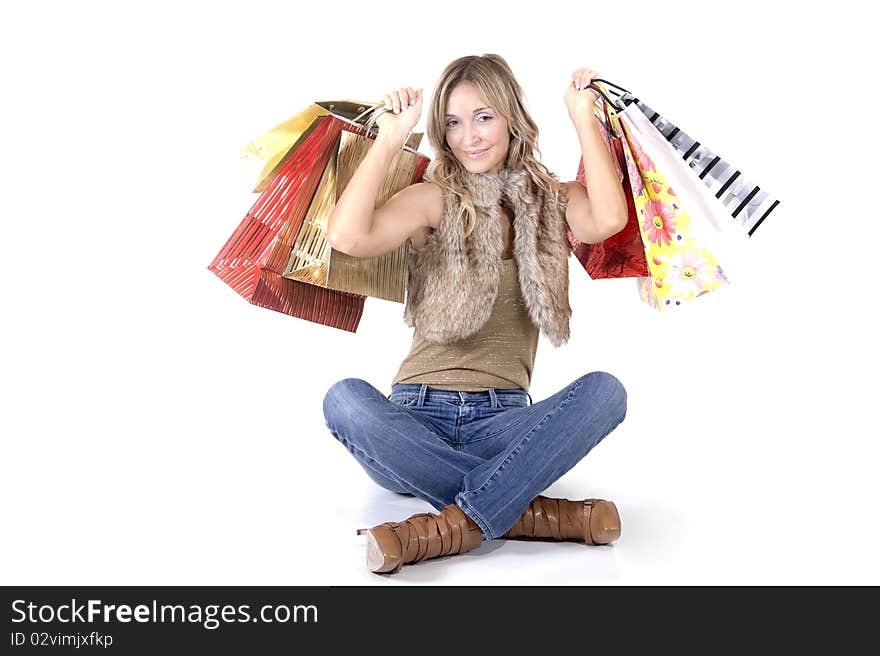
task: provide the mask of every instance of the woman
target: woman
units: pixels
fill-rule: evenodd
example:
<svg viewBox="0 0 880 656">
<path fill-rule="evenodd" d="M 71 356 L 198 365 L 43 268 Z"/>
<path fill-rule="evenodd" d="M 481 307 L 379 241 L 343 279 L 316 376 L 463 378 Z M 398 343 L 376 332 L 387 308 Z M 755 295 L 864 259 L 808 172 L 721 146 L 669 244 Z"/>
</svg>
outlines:
<svg viewBox="0 0 880 656">
<path fill-rule="evenodd" d="M 412 348 L 395 377 L 388 397 L 362 379 L 346 379 L 335 383 L 324 397 L 326 425 L 376 483 L 394 492 L 418 496 L 439 510 L 357 531 L 367 536 L 367 565 L 375 573 L 394 573 L 406 563 L 469 551 L 487 538 L 575 539 L 590 544 L 608 544 L 619 536 L 620 524 L 615 504 L 598 498 L 573 502 L 538 495 L 571 468 L 626 417 L 626 393 L 620 381 L 605 372 L 590 372 L 543 401 L 532 403 L 528 391 L 540 330 L 558 347 L 569 338 L 567 227 L 584 243 L 598 243 L 624 228 L 627 217 L 625 198 L 592 111 L 597 94 L 586 86 L 598 75 L 590 69 L 577 69 L 563 97 L 581 143 L 589 189 L 574 181 L 563 184 L 536 158 L 538 129 L 523 105 L 521 89 L 503 58 L 490 54 L 458 58 L 445 69 L 432 98 L 426 131 L 436 154 L 422 182 L 401 190 L 378 209 L 374 209 L 381 181 L 421 115 L 422 91 L 404 87 L 383 97 L 387 112 L 378 117 L 379 135 L 338 201 L 328 222 L 328 240 L 335 249 L 362 258 L 388 253 L 410 240 L 405 322 L 414 328 Z"/>
</svg>

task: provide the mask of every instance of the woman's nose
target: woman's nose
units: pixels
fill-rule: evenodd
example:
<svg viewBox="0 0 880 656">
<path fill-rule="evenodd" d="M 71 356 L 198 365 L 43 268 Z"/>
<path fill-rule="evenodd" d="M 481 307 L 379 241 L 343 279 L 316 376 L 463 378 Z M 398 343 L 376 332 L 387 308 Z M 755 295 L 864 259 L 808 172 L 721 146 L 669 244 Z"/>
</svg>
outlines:
<svg viewBox="0 0 880 656">
<path fill-rule="evenodd" d="M 465 136 L 464 143 L 472 148 L 480 146 L 483 142 L 482 136 L 479 134 L 474 132 L 469 134 Z"/>
<path fill-rule="evenodd" d="M 478 144 L 482 142 L 482 138 L 480 133 L 476 127 L 466 126 L 464 129 L 463 139 L 463 143 L 468 144 L 474 145 Z"/>
</svg>

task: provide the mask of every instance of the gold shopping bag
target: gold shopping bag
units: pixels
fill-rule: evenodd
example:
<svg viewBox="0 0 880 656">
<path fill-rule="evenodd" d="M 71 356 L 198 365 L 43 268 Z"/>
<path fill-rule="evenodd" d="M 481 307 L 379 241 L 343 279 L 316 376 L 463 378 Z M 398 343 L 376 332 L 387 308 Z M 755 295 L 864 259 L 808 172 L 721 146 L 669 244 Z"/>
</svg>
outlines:
<svg viewBox="0 0 880 656">
<path fill-rule="evenodd" d="M 393 252 L 373 258 L 357 258 L 333 249 L 326 241 L 327 221 L 330 213 L 377 136 L 371 128 L 383 107 L 350 101 L 328 101 L 315 103 L 244 147 L 252 156 L 264 158 L 266 163 L 257 183 L 256 190 L 264 190 L 317 127 L 332 117 L 338 123 L 336 144 L 313 163 L 323 167 L 321 177 L 298 229 L 281 275 L 285 278 L 329 289 L 404 303 L 407 272 L 407 244 L 403 244 Z M 420 181 L 430 159 L 415 150 L 424 134 L 411 132 L 404 147 L 397 153 L 381 186 L 376 203 L 378 208 L 402 188 Z"/>
<path fill-rule="evenodd" d="M 253 191 L 255 193 L 262 193 L 277 174 L 283 165 L 313 131 L 318 124 L 314 120 L 328 114 L 328 109 L 320 103 L 312 103 L 310 106 L 267 131 L 242 148 L 241 157 L 253 161 L 263 161 L 264 165 Z"/>
<path fill-rule="evenodd" d="M 369 258 L 354 257 L 332 248 L 326 241 L 328 216 L 374 142 L 371 138 L 343 129 L 327 161 L 319 184 L 292 248 L 283 277 L 331 289 L 350 292 L 403 303 L 406 285 L 408 244 L 404 243 L 394 251 L 380 256 Z M 377 209 L 400 190 L 420 180 L 429 160 L 411 149 L 419 143 L 421 133 L 410 136 L 408 148 L 398 151 L 380 187 L 376 203 Z"/>
</svg>

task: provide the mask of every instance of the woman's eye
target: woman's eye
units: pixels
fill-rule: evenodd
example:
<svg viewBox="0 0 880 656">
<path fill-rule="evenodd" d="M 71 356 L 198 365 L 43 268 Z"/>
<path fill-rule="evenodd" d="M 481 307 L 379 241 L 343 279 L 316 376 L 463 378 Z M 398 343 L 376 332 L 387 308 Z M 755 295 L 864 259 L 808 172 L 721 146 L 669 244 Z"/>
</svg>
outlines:
<svg viewBox="0 0 880 656">
<path fill-rule="evenodd" d="M 452 120 L 446 123 L 446 127 L 451 127 L 458 121 Z M 488 120 L 492 120 L 492 117 L 487 115 L 481 115 L 477 118 L 483 119 L 484 118 Z"/>
</svg>

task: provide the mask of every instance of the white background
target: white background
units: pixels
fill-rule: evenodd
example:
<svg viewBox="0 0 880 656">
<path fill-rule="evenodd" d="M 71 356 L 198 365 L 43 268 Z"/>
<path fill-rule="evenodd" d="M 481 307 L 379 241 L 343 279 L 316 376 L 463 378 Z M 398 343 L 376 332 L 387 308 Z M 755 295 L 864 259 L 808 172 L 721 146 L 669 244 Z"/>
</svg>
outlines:
<svg viewBox="0 0 880 656">
<path fill-rule="evenodd" d="M 268 2 L 32 3 L 2 10 L 2 210 L 4 271 L 0 582 L 4 584 L 731 584 L 879 584 L 877 486 L 876 160 L 875 36 L 858 3 L 761 3 L 629 2 L 612 3 L 316 3 Z M 399 304 L 369 298 L 357 334 L 336 330 L 249 305 L 206 268 L 258 195 L 250 193 L 260 167 L 238 158 L 241 146 L 314 101 L 347 98 L 371 101 L 400 86 L 423 86 L 428 99 L 444 66 L 458 56 L 490 52 L 504 56 L 518 77 L 540 131 L 541 160 L 564 179 L 574 179 L 580 152 L 562 97 L 575 69 L 588 66 L 633 92 L 783 201 L 749 243 L 749 261 L 731 285 L 673 313 L 659 313 L 640 302 L 633 280 L 593 281 L 571 260 L 572 340 L 558 351 L 541 339 L 530 393 L 537 402 L 590 370 L 612 371 L 629 390 L 628 419 L 547 493 L 555 496 L 611 498 L 622 512 L 623 536 L 611 547 L 495 540 L 465 555 L 409 565 L 393 577 L 370 574 L 356 529 L 430 510 L 428 504 L 379 489 L 323 425 L 322 398 L 333 381 L 361 377 L 386 393 L 411 340 Z"/>
</svg>

